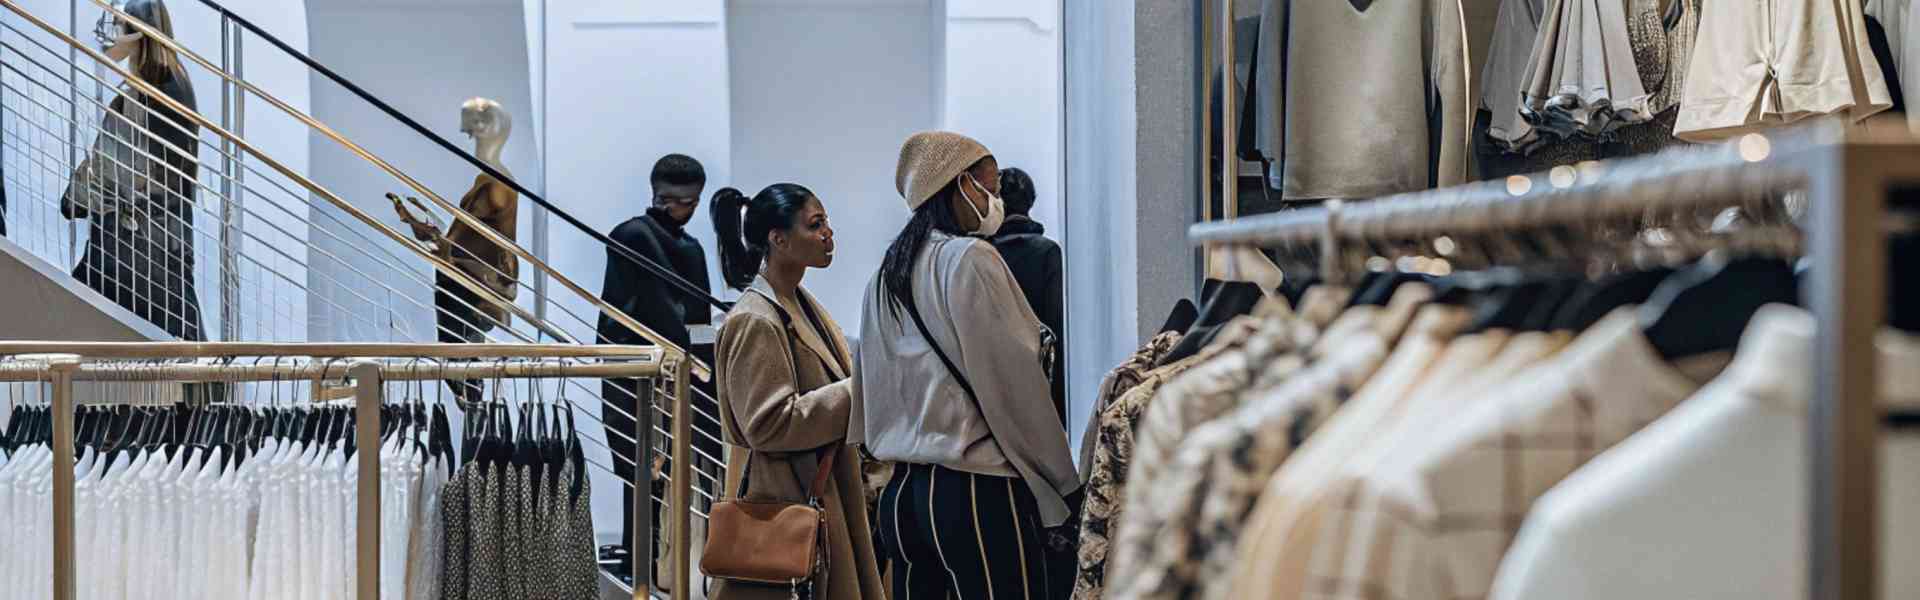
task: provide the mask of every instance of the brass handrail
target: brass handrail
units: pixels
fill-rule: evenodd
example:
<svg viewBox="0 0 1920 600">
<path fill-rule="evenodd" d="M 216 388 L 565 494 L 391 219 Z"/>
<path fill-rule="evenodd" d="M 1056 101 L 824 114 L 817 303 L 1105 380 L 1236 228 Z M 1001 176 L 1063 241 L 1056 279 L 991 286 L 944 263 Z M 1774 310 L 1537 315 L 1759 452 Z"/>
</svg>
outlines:
<svg viewBox="0 0 1920 600">
<path fill-rule="evenodd" d="M 90 0 L 153 40 L 198 63 L 227 81 L 256 96 L 384 171 L 479 233 L 489 241 L 512 252 L 595 306 L 600 312 L 655 344 L 685 352 L 681 347 L 601 299 L 523 248 L 383 159 L 341 135 L 325 124 L 245 80 L 236 77 L 158 30 L 103 0 Z M 99 53 L 35 17 L 28 16 L 37 25 L 105 63 L 132 83 L 138 80 Z M 460 273 L 453 276 L 471 290 L 511 308 L 531 323 L 541 323 L 540 319 Z M 191 110 L 185 110 L 206 126 L 241 144 L 243 148 L 267 161 L 274 167 L 305 185 L 310 182 L 287 169 Z M 369 224 L 385 228 L 331 193 L 324 193 L 327 198 Z M 688 352 L 695 377 L 711 379 L 711 368 Z M 142 91 L 159 96 L 177 111 L 184 108 L 140 81 Z M 434 259 L 435 268 L 443 272 L 459 270 Z M 27 13 L 12 0 L 0 0 L 19 14 Z M 412 242 L 388 229 L 389 235 L 412 248 Z M 558 339 L 573 339 L 558 331 L 548 331 Z"/>
</svg>

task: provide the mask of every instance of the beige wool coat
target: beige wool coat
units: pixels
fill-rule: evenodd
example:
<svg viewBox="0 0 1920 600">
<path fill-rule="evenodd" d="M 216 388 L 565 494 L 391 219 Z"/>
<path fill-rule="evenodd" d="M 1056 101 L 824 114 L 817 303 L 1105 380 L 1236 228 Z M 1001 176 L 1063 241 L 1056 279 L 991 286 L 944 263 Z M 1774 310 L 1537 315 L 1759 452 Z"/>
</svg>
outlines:
<svg viewBox="0 0 1920 600">
<path fill-rule="evenodd" d="M 817 472 L 816 451 L 846 438 L 850 412 L 850 350 L 840 330 L 822 306 L 802 288 L 797 295 L 819 318 L 824 331 L 816 331 L 801 306 L 784 306 L 791 322 L 784 321 L 775 294 L 764 279 L 757 279 L 726 318 L 717 338 L 715 371 L 724 430 L 731 448 L 728 455 L 726 497 L 735 498 L 751 463 L 745 496 L 751 499 L 805 502 L 809 483 Z M 829 573 L 816 579 L 815 598 L 838 600 L 886 600 L 867 515 L 859 456 L 851 446 L 841 446 L 821 501 L 827 513 L 830 549 Z M 717 600 L 784 600 L 791 596 L 788 588 L 719 581 L 711 597 Z"/>
</svg>

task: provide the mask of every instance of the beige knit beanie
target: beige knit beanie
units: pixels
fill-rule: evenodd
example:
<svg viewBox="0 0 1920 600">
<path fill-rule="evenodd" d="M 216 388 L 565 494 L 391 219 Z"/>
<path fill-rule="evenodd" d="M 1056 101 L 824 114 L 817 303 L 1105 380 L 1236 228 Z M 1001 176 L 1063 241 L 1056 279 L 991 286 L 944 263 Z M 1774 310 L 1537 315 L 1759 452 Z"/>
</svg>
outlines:
<svg viewBox="0 0 1920 600">
<path fill-rule="evenodd" d="M 896 188 L 911 210 L 915 210 L 976 162 L 991 155 L 987 148 L 972 138 L 956 133 L 941 131 L 929 131 L 914 134 L 906 140 L 902 147 L 896 172 Z"/>
</svg>

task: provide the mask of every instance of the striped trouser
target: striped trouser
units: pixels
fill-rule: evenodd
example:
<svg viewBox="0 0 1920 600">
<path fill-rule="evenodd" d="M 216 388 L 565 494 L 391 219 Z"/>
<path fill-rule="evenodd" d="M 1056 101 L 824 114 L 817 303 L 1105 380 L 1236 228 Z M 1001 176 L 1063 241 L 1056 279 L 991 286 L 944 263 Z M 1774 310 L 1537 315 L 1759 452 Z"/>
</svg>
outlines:
<svg viewBox="0 0 1920 600">
<path fill-rule="evenodd" d="M 899 464 L 879 500 L 878 535 L 883 557 L 891 562 L 893 580 L 891 600 L 1050 600 L 1061 595 L 1052 593 L 1055 576 L 1066 583 L 1068 574 L 1049 572 L 1037 506 L 1025 484 L 1018 479 L 966 473 L 932 465 Z"/>
</svg>

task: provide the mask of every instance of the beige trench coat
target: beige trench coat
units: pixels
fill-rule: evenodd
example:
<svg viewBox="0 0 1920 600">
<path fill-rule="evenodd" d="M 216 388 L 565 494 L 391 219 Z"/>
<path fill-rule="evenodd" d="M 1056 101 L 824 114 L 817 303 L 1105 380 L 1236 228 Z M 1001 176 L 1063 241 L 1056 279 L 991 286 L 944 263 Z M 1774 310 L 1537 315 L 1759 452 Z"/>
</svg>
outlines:
<svg viewBox="0 0 1920 600">
<path fill-rule="evenodd" d="M 800 307 L 787 307 L 792 323 L 784 323 L 773 292 L 763 279 L 757 279 L 724 321 L 716 343 L 716 377 L 724 429 L 731 447 L 727 468 L 727 496 L 732 499 L 750 462 L 752 470 L 746 496 L 758 500 L 805 501 L 807 487 L 816 473 L 818 449 L 845 439 L 849 418 L 850 385 L 847 371 L 853 363 L 844 336 L 823 307 L 802 288 L 799 301 L 810 304 L 826 331 L 816 333 Z M 828 514 L 830 561 L 828 576 L 816 579 L 815 598 L 838 600 L 886 600 L 868 520 L 859 456 L 853 448 L 842 445 L 821 501 Z M 717 600 L 785 600 L 791 596 L 788 588 L 719 581 L 711 597 Z"/>
</svg>

